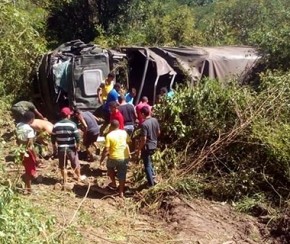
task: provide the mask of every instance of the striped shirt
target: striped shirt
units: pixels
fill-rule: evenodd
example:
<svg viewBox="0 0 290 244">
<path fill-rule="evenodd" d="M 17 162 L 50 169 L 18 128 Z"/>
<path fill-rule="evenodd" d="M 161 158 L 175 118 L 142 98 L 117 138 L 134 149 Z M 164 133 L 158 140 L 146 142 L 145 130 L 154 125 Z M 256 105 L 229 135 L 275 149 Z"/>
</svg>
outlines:
<svg viewBox="0 0 290 244">
<path fill-rule="evenodd" d="M 55 124 L 53 127 L 52 134 L 52 142 L 54 145 L 57 141 L 58 146 L 58 150 L 62 151 L 66 149 L 66 148 L 75 149 L 76 145 L 80 142 L 80 135 L 77 127 L 75 123 L 68 119 L 63 119 Z"/>
</svg>

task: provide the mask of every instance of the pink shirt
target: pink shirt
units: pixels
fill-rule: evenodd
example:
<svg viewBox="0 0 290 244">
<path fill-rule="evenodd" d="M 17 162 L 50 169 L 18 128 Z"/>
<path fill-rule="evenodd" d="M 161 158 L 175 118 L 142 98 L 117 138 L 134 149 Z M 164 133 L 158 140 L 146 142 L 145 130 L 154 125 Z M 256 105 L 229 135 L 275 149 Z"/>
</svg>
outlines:
<svg viewBox="0 0 290 244">
<path fill-rule="evenodd" d="M 151 110 L 152 106 L 151 106 L 147 103 L 140 102 L 137 106 L 136 104 L 136 108 L 137 118 L 139 122 L 139 126 L 140 125 L 143 123 L 144 119 L 142 117 L 141 112 L 140 112 L 142 108 L 146 106 L 149 107 L 150 111 L 151 114 Z"/>
</svg>

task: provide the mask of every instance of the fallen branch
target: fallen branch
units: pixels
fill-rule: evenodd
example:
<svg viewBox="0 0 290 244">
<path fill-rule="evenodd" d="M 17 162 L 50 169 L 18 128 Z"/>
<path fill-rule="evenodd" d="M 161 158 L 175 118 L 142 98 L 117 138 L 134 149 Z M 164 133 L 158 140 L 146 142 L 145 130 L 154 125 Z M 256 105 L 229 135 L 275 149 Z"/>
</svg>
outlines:
<svg viewBox="0 0 290 244">
<path fill-rule="evenodd" d="M 54 235 L 58 235 L 59 238 L 61 238 L 66 230 L 68 229 L 73 222 L 79 210 L 86 199 L 90 189 L 91 185 L 89 182 L 88 188 L 85 195 L 82 200 L 79 204 L 72 217 L 68 224 L 64 224 L 63 228 L 62 228 L 58 231 L 54 233 L 52 233 L 50 237 L 52 237 Z M 61 232 L 60 233 L 60 234 L 57 233 Z"/>
<path fill-rule="evenodd" d="M 79 210 L 83 203 L 86 199 L 90 189 L 91 185 L 89 182 L 88 188 L 84 197 L 80 203 L 79 204 L 76 210 L 75 211 L 73 216 L 70 221 L 67 225 L 66 228 L 67 228 L 71 225 L 75 218 L 77 213 L 78 213 Z"/>
</svg>

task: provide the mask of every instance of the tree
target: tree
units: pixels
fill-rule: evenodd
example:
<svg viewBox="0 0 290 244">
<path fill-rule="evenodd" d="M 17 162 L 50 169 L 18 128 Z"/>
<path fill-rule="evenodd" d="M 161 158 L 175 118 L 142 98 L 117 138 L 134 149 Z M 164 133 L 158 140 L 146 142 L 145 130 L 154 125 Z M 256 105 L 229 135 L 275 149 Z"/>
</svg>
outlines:
<svg viewBox="0 0 290 244">
<path fill-rule="evenodd" d="M 10 1 L 2 1 L 0 4 L 0 54 L 1 58 L 0 65 L 0 95 L 2 98 L 8 95 L 16 96 L 27 93 L 27 86 L 30 73 L 34 65 L 35 60 L 39 53 L 44 51 L 45 41 L 40 35 L 40 34 L 44 27 L 45 13 L 43 10 L 26 1 L 18 1 L 14 4 Z"/>
</svg>

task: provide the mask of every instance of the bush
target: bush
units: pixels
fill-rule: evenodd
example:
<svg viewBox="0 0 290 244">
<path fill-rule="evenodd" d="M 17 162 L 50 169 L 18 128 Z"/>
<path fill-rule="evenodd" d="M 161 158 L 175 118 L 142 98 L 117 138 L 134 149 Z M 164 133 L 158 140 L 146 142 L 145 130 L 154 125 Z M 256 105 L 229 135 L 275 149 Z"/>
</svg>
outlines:
<svg viewBox="0 0 290 244">
<path fill-rule="evenodd" d="M 0 191 L 1 196 L 0 203 L 0 233 L 1 243 L 43 243 L 45 239 L 46 243 L 57 243 L 56 240 L 49 237 L 53 229 L 55 222 L 54 218 L 47 215 L 42 209 L 38 209 L 32 206 L 29 202 L 24 199 L 18 197 L 9 185 L 5 186 L 1 184 Z"/>
<path fill-rule="evenodd" d="M 39 34 L 43 27 L 43 21 L 46 13 L 41 9 L 26 1 L 18 1 L 15 5 L 10 1 L 2 1 L 0 4 L 0 25 L 1 23 L 0 31 L 1 35 L 0 44 L 0 53 L 1 57 L 0 66 L 0 96 L 5 99 L 8 95 L 14 97 L 29 94 L 30 89 L 30 85 L 29 81 L 31 72 L 34 67 L 34 63 L 38 55 L 44 51 L 44 47 L 45 41 Z"/>
<path fill-rule="evenodd" d="M 172 163 L 165 152 L 157 161 L 157 169 L 160 169 L 160 163 L 163 159 L 163 165 L 169 164 L 174 165 L 174 170 L 167 169 L 159 171 L 165 179 L 170 178 L 168 171 L 175 177 L 181 179 L 197 172 L 204 176 L 200 178 L 200 182 L 204 187 L 205 193 L 209 196 L 221 200 L 238 200 L 245 196 L 251 196 L 261 192 L 278 204 L 282 203 L 289 198 L 287 190 L 290 186 L 289 163 L 289 118 L 288 114 L 289 108 L 289 74 L 269 73 L 263 75 L 259 91 L 255 91 L 250 87 L 242 87 L 233 82 L 223 84 L 214 80 L 205 80 L 194 87 L 177 87 L 174 97 L 164 100 L 162 104 L 155 107 L 155 114 L 159 119 L 162 127 L 161 144 L 168 145 L 166 150 L 174 152 L 169 157 L 176 162 Z"/>
</svg>

